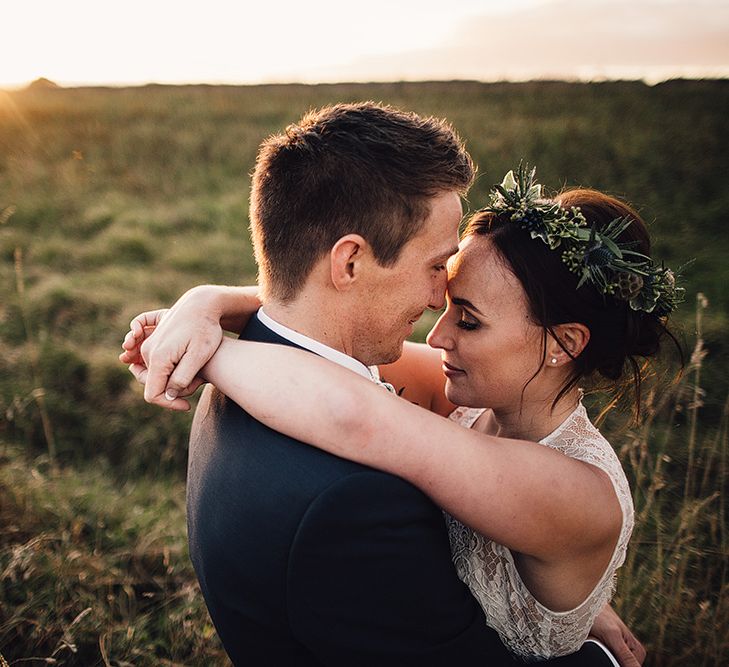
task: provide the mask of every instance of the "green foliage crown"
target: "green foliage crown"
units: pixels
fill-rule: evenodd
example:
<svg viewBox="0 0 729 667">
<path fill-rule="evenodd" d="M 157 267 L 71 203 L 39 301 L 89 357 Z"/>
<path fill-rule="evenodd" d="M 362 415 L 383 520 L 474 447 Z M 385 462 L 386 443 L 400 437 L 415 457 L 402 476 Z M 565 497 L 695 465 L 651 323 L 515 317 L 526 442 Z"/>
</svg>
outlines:
<svg viewBox="0 0 729 667">
<path fill-rule="evenodd" d="M 634 220 L 630 217 L 616 218 L 601 230 L 589 225 L 579 207 L 563 208 L 556 202 L 543 196 L 542 185 L 536 182 L 536 169 L 520 164 L 517 170 L 508 172 L 500 185 L 493 186 L 490 197 L 490 206 L 482 210 L 501 216 L 508 215 L 510 220 L 529 232 L 532 239 L 541 239 L 551 250 L 560 251 L 563 263 L 573 272 L 580 276 L 577 289 L 590 282 L 600 293 L 628 302 L 631 309 L 665 317 L 683 300 L 684 289 L 677 286 L 674 273 L 663 265 L 656 265 L 651 258 L 632 249 L 636 243 L 617 241 L 621 234 Z"/>
</svg>

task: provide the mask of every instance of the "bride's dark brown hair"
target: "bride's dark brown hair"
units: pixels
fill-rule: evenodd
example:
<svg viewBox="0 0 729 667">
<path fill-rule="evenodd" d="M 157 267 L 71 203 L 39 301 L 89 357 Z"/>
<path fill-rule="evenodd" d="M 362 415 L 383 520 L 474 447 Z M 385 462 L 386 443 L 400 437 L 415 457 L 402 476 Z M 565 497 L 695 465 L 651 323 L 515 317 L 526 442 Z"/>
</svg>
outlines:
<svg viewBox="0 0 729 667">
<path fill-rule="evenodd" d="M 609 381 L 612 388 L 619 388 L 627 376 L 634 390 L 636 416 L 640 410 L 642 376 L 640 359 L 648 359 L 658 354 L 663 337 L 668 337 L 676 345 L 683 366 L 683 353 L 677 340 L 666 327 L 665 319 L 651 313 L 632 310 L 627 302 L 601 293 L 589 281 L 577 289 L 579 277 L 563 264 L 560 250 L 552 250 L 539 239 L 531 239 L 530 234 L 512 221 L 509 213 L 478 212 L 468 222 L 464 235 L 483 235 L 489 238 L 510 270 L 520 282 L 526 294 L 532 317 L 544 330 L 542 360 L 538 374 L 546 359 L 547 335 L 551 334 L 573 360 L 572 369 L 553 402 L 553 406 L 582 379 L 598 374 Z M 633 221 L 619 236 L 620 243 L 632 243 L 630 248 L 647 256 L 651 254 L 650 239 L 645 223 L 637 212 L 625 202 L 595 190 L 581 188 L 564 191 L 553 199 L 564 208 L 579 207 L 589 224 L 600 230 L 617 218 L 630 217 Z M 558 324 L 581 323 L 590 330 L 589 342 L 579 355 L 573 356 L 564 347 L 554 329 Z"/>
</svg>

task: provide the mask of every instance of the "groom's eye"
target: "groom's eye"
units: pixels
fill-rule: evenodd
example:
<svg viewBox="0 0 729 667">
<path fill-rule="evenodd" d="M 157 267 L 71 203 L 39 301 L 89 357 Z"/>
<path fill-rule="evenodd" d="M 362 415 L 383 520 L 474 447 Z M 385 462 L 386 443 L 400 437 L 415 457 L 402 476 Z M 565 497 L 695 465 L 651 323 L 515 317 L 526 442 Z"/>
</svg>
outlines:
<svg viewBox="0 0 729 667">
<path fill-rule="evenodd" d="M 445 264 L 435 265 L 434 268 L 435 270 L 441 272 L 439 271 L 443 271 L 446 269 L 446 265 Z"/>
</svg>

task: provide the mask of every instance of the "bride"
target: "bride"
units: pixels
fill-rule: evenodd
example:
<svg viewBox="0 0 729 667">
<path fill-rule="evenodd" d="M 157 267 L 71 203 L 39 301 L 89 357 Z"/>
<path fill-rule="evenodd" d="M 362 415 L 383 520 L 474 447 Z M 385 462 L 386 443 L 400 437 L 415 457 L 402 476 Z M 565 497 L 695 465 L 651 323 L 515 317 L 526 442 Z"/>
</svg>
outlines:
<svg viewBox="0 0 729 667">
<path fill-rule="evenodd" d="M 420 488 L 444 509 L 455 567 L 508 648 L 525 661 L 574 653 L 586 639 L 595 619 L 612 596 L 616 571 L 623 563 L 634 520 L 629 485 L 614 450 L 591 422 L 582 403 L 582 384 L 599 378 L 616 390 L 628 379 L 635 389 L 636 410 L 640 401 L 640 368 L 636 359 L 657 355 L 667 316 L 681 299 L 671 272 L 650 259 L 649 237 L 640 216 L 623 202 L 593 190 L 577 189 L 546 200 L 532 173 L 521 168 L 493 190 L 490 206 L 471 217 L 457 255 L 449 263 L 447 307 L 428 337 L 429 346 L 408 343 L 400 360 L 379 369 L 390 392 L 313 354 L 292 348 L 225 338 L 210 344 L 211 360 L 186 369 L 168 387 L 167 407 L 186 407 L 184 399 L 204 378 L 267 426 L 336 455 L 401 476 Z M 141 314 L 133 321 L 121 358 L 142 383 L 148 374 L 139 346 L 160 325 L 155 341 L 175 346 L 201 320 L 228 308 L 226 323 L 239 327 L 260 305 L 251 288 L 207 288 L 208 312 L 200 314 L 199 300 L 182 299 L 172 310 Z M 625 643 L 641 662 L 645 651 L 626 629 Z M 297 379 L 307 377 L 305 392 Z"/>
</svg>

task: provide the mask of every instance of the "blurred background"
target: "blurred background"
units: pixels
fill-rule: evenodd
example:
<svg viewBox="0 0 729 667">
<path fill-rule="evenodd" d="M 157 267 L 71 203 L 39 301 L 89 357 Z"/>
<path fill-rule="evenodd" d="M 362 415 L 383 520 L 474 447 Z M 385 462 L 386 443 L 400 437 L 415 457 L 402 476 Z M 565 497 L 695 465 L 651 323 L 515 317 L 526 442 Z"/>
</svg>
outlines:
<svg viewBox="0 0 729 667">
<path fill-rule="evenodd" d="M 590 397 L 596 413 L 607 407 L 602 428 L 619 453 L 633 485 L 638 521 L 628 560 L 620 573 L 615 607 L 648 648 L 649 665 L 717 665 L 729 663 L 727 492 L 729 190 L 726 186 L 729 144 L 729 2 L 518 0 L 509 3 L 466 0 L 451 3 L 371 0 L 365 7 L 331 2 L 204 3 L 130 1 L 118 7 L 84 1 L 53 3 L 36 0 L 12 6 L 0 46 L 0 651 L 11 664 L 108 665 L 227 665 L 202 601 L 185 550 L 184 486 L 189 415 L 170 414 L 143 404 L 140 389 L 116 357 L 129 321 L 139 311 L 166 305 L 197 283 L 251 284 L 256 278 L 247 229 L 249 177 L 259 142 L 316 106 L 369 99 L 449 119 L 463 136 L 480 170 L 466 208 L 482 206 L 490 187 L 522 159 L 537 166 L 539 179 L 555 192 L 564 186 L 588 185 L 628 199 L 643 214 L 654 236 L 654 254 L 683 275 L 687 299 L 674 318 L 674 329 L 686 352 L 686 369 L 678 380 L 676 359 L 652 370 L 640 423 L 599 392 Z M 435 318 L 424 316 L 414 337 L 421 341 Z"/>
</svg>

